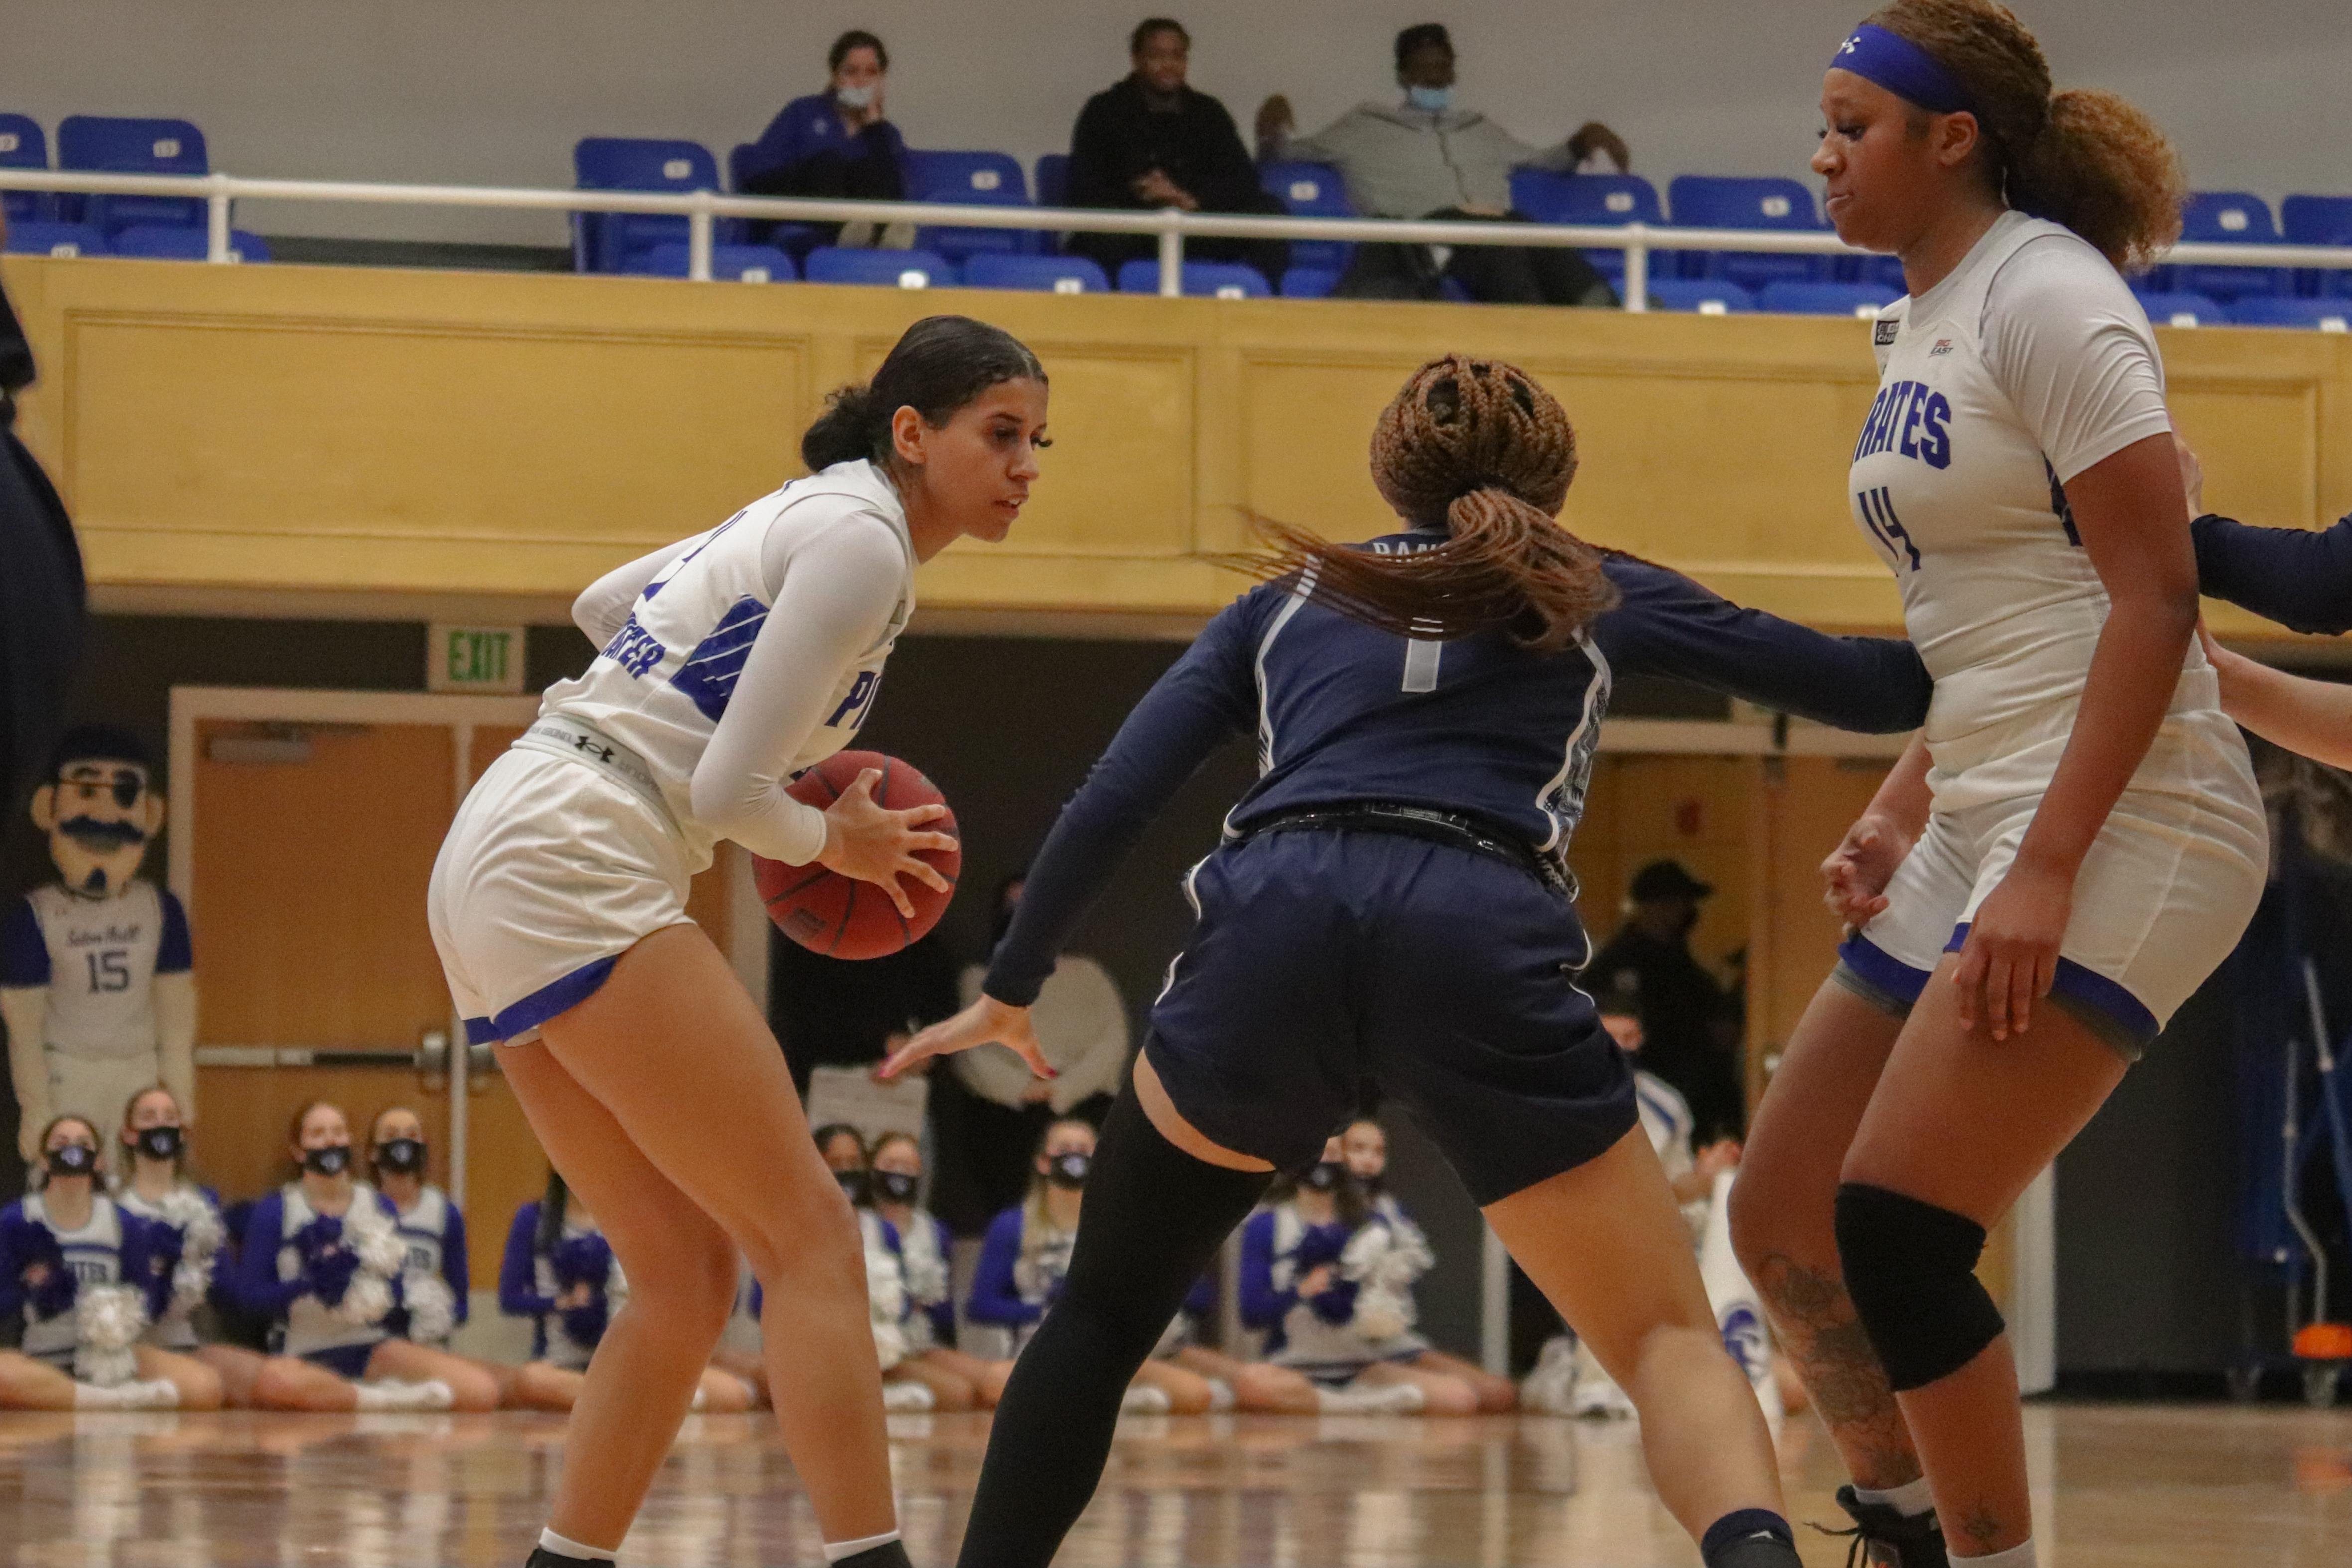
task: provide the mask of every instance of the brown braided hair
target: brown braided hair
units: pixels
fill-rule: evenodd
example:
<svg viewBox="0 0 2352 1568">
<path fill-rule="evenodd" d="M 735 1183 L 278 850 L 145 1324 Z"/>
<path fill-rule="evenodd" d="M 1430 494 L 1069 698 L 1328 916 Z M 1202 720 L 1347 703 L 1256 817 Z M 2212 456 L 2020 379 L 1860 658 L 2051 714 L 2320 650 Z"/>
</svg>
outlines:
<svg viewBox="0 0 2352 1568">
<path fill-rule="evenodd" d="M 1591 622 L 1617 601 L 1614 587 L 1601 573 L 1601 556 L 1555 521 L 1579 464 L 1574 430 L 1559 403 L 1524 372 L 1507 363 L 1454 354 L 1426 363 L 1411 377 L 1376 422 L 1370 452 L 1371 478 L 1383 498 L 1410 525 L 1448 533 L 1444 542 L 1410 553 L 1387 554 L 1332 543 L 1309 531 L 1268 520 L 1255 520 L 1270 552 L 1224 558 L 1224 563 L 1266 580 L 1296 575 L 1311 584 L 1312 596 L 1341 613 L 1394 635 L 1443 642 L 1498 627 L 1524 649 L 1550 653 L 1572 644 Z"/>
<path fill-rule="evenodd" d="M 2097 248 L 2123 273 L 2145 271 L 2179 235 L 2186 181 L 2176 150 L 2150 118 L 2112 91 L 2077 89 L 2053 94 L 2051 72 L 2037 40 L 2009 9 L 1992 0 L 1895 0 L 1866 19 L 1926 50 L 1964 86 L 1977 103 L 1996 191 L 2016 210 L 2061 223 Z"/>
</svg>

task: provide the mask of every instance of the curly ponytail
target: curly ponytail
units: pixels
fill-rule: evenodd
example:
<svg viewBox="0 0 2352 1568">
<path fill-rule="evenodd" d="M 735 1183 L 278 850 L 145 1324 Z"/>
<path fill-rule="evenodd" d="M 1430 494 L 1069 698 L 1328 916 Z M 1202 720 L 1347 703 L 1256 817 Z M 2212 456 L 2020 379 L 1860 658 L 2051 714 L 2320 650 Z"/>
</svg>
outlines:
<svg viewBox="0 0 2352 1568">
<path fill-rule="evenodd" d="M 2097 89 L 2072 89 L 2053 95 L 2051 74 L 2039 43 L 2010 10 L 1991 0 L 1895 0 L 1866 20 L 1923 48 L 1961 82 L 1974 100 L 1999 187 L 2011 207 L 2062 224 L 2093 245 L 2122 273 L 2144 271 L 2179 237 L 2187 184 L 2175 149 L 2152 120 L 2116 94 Z"/>
<path fill-rule="evenodd" d="M 1524 373 L 1507 363 L 1451 354 L 1418 370 L 1380 416 L 1370 448 L 1371 475 L 1384 500 L 1415 528 L 1444 529 L 1445 542 L 1407 553 L 1387 554 L 1332 544 L 1306 531 L 1262 520 L 1258 526 L 1274 548 L 1268 554 L 1228 558 L 1227 563 L 1268 580 L 1295 574 L 1311 583 L 1313 596 L 1342 613 L 1395 635 L 1445 641 L 1499 627 L 1523 648 L 1548 653 L 1569 646 L 1617 598 L 1597 552 L 1555 521 L 1579 464 L 1573 428 L 1557 400 Z"/>
</svg>

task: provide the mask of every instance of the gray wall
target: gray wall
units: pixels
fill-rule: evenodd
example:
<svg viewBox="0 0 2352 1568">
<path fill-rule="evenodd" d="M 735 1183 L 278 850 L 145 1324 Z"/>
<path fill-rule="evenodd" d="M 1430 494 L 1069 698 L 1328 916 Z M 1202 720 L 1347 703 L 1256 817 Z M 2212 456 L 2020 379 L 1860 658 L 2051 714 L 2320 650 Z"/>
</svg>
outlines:
<svg viewBox="0 0 2352 1568">
<path fill-rule="evenodd" d="M 216 168 L 245 175 L 568 186 L 572 142 L 588 133 L 690 137 L 724 151 L 756 133 L 782 101 L 821 85 L 824 46 L 845 26 L 876 29 L 893 47 L 889 110 L 917 145 L 1004 148 L 1024 158 L 1062 147 L 1082 99 L 1125 73 L 1125 31 L 1146 12 L 1073 0 L 950 5 L 938 0 L 700 0 L 693 5 L 619 0 L 10 0 L 0 61 L 0 105 L 54 124 L 68 112 L 184 115 L 205 128 Z M 1462 97 L 1532 141 L 1555 140 L 1590 116 L 1610 121 L 1630 139 L 1639 173 L 1804 174 L 1822 62 L 1867 5 L 1858 0 L 1711 0 L 1432 5 L 1426 0 L 1197 0 L 1171 9 L 1195 34 L 1195 83 L 1223 97 L 1244 125 L 1265 93 L 1286 90 L 1309 129 L 1362 99 L 1392 94 L 1389 41 L 1399 26 L 1436 17 L 1452 25 L 1462 54 Z M 2173 132 L 2199 187 L 2248 187 L 2267 195 L 2352 189 L 2344 80 L 2352 77 L 2352 35 L 2339 0 L 2148 0 L 2128 6 L 2069 0 L 2023 0 L 2064 84 L 2108 86 L 2132 95 Z M 549 215 L 368 207 L 252 207 L 240 219 L 264 233 L 561 244 L 562 220 Z"/>
</svg>

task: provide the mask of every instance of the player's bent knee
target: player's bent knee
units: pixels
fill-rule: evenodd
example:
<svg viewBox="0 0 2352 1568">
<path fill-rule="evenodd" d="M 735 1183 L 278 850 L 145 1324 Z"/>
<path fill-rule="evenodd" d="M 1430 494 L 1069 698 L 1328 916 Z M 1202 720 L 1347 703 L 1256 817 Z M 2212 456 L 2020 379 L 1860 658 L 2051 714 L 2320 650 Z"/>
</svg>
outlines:
<svg viewBox="0 0 2352 1568">
<path fill-rule="evenodd" d="M 2002 1316 L 1973 1272 L 1986 1243 L 1986 1228 L 1962 1215 L 1882 1187 L 1848 1181 L 1838 1188 L 1835 1215 L 1837 1247 L 1848 1294 L 1893 1389 L 1898 1393 L 1925 1386 L 1965 1366 L 2004 1331 Z"/>
</svg>

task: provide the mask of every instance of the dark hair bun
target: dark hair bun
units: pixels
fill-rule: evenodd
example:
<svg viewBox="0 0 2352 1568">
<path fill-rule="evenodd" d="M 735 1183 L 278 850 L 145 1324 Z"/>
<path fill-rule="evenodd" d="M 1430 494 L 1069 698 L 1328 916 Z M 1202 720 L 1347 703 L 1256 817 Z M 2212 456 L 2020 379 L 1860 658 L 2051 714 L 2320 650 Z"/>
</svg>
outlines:
<svg viewBox="0 0 2352 1568">
<path fill-rule="evenodd" d="M 813 474 L 840 462 L 864 458 L 881 459 L 887 453 L 877 449 L 877 434 L 887 439 L 889 412 L 884 411 L 870 384 L 853 384 L 840 387 L 828 395 L 824 411 L 804 434 L 801 447 L 803 460 Z"/>
</svg>

